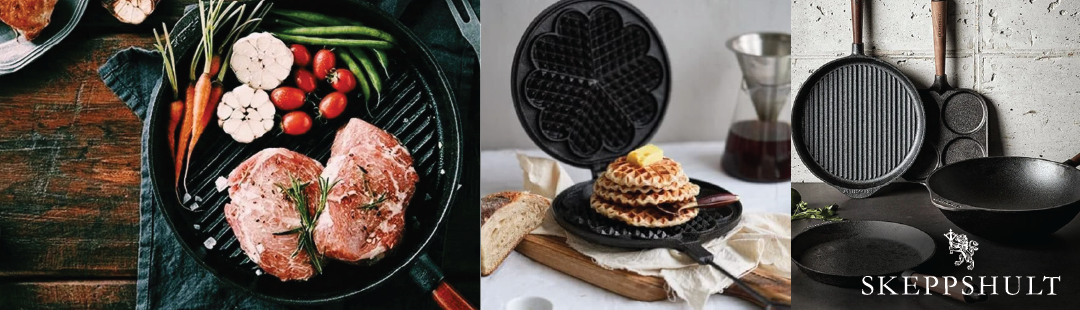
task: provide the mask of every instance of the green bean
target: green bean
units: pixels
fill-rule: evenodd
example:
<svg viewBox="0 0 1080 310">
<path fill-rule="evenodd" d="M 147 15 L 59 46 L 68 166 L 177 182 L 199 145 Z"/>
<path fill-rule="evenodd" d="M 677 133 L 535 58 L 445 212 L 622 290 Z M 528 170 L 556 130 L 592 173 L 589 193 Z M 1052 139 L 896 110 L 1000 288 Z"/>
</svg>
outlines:
<svg viewBox="0 0 1080 310">
<path fill-rule="evenodd" d="M 295 43 L 315 45 L 340 46 L 363 47 L 367 47 L 377 49 L 388 49 L 393 48 L 393 44 L 389 42 L 378 40 L 349 39 L 327 38 L 323 38 L 291 35 L 279 33 L 275 33 L 273 34 L 282 40 Z"/>
<path fill-rule="evenodd" d="M 305 21 L 308 21 L 313 23 L 326 25 L 343 24 L 356 24 L 360 22 L 351 19 L 340 17 L 332 16 L 314 12 L 282 9 L 275 9 L 270 12 L 276 15 L 284 16 Z"/>
<path fill-rule="evenodd" d="M 303 27 L 304 25 L 295 21 L 289 19 L 279 18 L 273 18 L 267 21 L 270 22 L 268 23 L 275 24 L 287 27 Z"/>
<path fill-rule="evenodd" d="M 389 59 L 387 54 L 384 50 L 372 49 L 378 61 L 381 66 L 386 77 L 389 79 Z"/>
<path fill-rule="evenodd" d="M 372 86 L 377 102 L 381 97 L 382 81 L 375 69 L 374 65 L 364 51 L 359 48 L 348 48 L 367 74 Z"/>
<path fill-rule="evenodd" d="M 395 42 L 393 36 L 383 31 L 372 28 L 360 26 L 327 26 L 325 27 L 300 27 L 281 29 L 279 33 L 291 35 L 310 36 L 324 37 L 325 36 L 348 35 L 365 36 L 380 39 L 391 43 Z"/>
<path fill-rule="evenodd" d="M 336 53 L 353 73 L 357 80 L 357 85 L 360 89 L 361 94 L 364 96 L 364 102 L 370 102 L 370 92 L 369 83 L 364 73 L 353 57 L 350 56 L 346 49 L 338 49 Z M 369 116 L 371 113 L 369 105 L 365 104 L 368 110 Z"/>
</svg>

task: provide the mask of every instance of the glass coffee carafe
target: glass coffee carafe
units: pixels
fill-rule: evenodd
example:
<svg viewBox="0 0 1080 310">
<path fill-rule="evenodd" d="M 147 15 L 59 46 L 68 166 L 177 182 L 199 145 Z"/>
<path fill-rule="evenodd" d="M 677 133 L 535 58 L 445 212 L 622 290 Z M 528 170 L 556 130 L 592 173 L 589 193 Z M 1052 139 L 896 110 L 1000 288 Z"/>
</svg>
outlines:
<svg viewBox="0 0 1080 310">
<path fill-rule="evenodd" d="M 736 107 L 722 160 L 722 167 L 729 174 L 740 179 L 755 182 L 780 182 L 790 180 L 791 148 L 791 136 L 790 113 L 787 107 L 790 90 L 790 35 L 781 33 L 751 33 L 738 36 L 728 41 L 727 46 L 736 54 L 743 77 L 740 90 L 736 99 Z"/>
</svg>

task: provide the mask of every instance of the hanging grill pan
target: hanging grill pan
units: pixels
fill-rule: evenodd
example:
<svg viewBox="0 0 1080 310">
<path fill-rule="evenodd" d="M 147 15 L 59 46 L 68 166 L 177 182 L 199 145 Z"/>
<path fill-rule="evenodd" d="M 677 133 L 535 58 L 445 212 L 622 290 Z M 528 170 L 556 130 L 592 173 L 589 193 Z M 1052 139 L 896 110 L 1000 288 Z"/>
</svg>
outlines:
<svg viewBox="0 0 1080 310">
<path fill-rule="evenodd" d="M 829 62 L 820 68 L 805 81 L 793 104 L 793 144 L 804 164 L 816 176 L 851 198 L 866 198 L 901 175 L 912 165 L 922 145 L 925 131 L 925 111 L 916 88 L 902 72 L 885 62 L 863 55 L 861 0 L 852 0 L 853 42 L 852 55 Z"/>
</svg>

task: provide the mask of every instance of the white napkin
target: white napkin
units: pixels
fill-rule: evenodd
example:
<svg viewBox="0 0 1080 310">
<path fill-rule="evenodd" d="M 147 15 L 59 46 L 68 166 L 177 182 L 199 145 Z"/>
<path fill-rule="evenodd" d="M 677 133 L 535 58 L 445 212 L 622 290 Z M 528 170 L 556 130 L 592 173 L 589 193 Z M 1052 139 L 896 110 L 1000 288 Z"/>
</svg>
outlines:
<svg viewBox="0 0 1080 310">
<path fill-rule="evenodd" d="M 647 276 L 658 276 L 664 279 L 673 292 L 695 309 L 703 309 L 709 297 L 722 291 L 733 284 L 732 280 L 711 267 L 697 264 L 686 255 L 672 249 L 629 250 L 596 245 L 567 234 L 554 220 L 550 210 L 541 226 L 531 233 L 567 237 L 567 243 L 576 250 L 591 258 L 600 266 L 611 269 L 623 269 Z M 761 213 L 743 213 L 741 223 L 725 236 L 705 242 L 704 247 L 714 254 L 714 261 L 728 271 L 740 277 L 758 267 L 777 275 L 790 278 L 790 217 L 785 214 Z M 557 161 L 545 158 L 532 157 L 519 153 L 518 157 L 524 176 L 524 189 L 551 198 L 573 184 L 566 172 Z"/>
</svg>

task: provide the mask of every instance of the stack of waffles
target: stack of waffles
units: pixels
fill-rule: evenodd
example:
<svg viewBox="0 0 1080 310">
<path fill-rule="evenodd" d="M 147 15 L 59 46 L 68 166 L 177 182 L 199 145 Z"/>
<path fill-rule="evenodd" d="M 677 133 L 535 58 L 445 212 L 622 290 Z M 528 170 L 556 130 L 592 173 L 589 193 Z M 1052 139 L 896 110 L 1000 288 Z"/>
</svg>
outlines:
<svg viewBox="0 0 1080 310">
<path fill-rule="evenodd" d="M 645 227 L 669 227 L 686 223 L 698 215 L 697 202 L 696 197 L 701 189 L 696 185 L 691 183 L 682 169 L 680 164 L 666 157 L 647 164 L 636 163 L 623 156 L 612 162 L 594 184 L 594 191 L 590 201 L 593 209 L 605 216 L 634 226 Z"/>
</svg>

